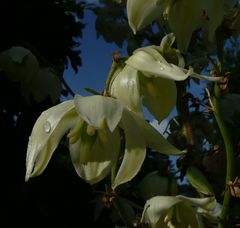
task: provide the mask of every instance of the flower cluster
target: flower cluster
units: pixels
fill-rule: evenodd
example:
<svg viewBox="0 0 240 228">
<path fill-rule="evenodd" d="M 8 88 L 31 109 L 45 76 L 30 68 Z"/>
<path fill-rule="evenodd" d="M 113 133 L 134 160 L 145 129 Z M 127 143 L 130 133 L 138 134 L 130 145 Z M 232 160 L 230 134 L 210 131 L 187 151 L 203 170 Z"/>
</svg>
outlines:
<svg viewBox="0 0 240 228">
<path fill-rule="evenodd" d="M 221 213 L 221 204 L 217 203 L 214 197 L 200 198 L 192 198 L 178 195 L 176 196 L 157 196 L 153 197 L 147 201 L 144 207 L 144 211 L 142 217 L 142 223 L 147 223 L 151 225 L 151 227 L 156 228 L 160 227 L 167 228 L 183 228 L 187 227 L 191 228 L 200 227 L 204 227 L 202 217 L 207 217 L 211 223 L 211 227 L 216 227 L 219 218 Z"/>
<path fill-rule="evenodd" d="M 75 168 L 79 176 L 92 185 L 106 177 L 117 160 L 119 152 L 122 137 L 120 132 L 123 131 L 125 139 L 125 150 L 123 160 L 116 176 L 114 183 L 112 183 L 113 188 L 132 179 L 138 172 L 144 160 L 146 153 L 146 147 L 152 148 L 162 153 L 169 154 L 179 154 L 183 153 L 173 146 L 145 120 L 127 109 L 117 100 L 110 97 L 106 97 L 98 95 L 87 97 L 76 95 L 74 100 L 66 101 L 43 112 L 36 122 L 32 131 L 29 142 L 27 154 L 27 165 L 26 180 L 34 176 L 41 174 L 47 165 L 54 151 L 58 145 L 62 137 L 66 134 L 69 139 L 69 148 L 72 161 Z"/>
<path fill-rule="evenodd" d="M 193 32 L 197 29 L 201 28 L 205 28 L 208 32 L 208 37 L 211 42 L 215 39 L 215 32 L 218 27 L 221 23 L 223 19 L 225 12 L 232 8 L 239 1 L 235 0 L 194 0 L 196 1 L 188 0 L 154 0 L 150 1 L 140 0 L 127 0 L 127 9 L 129 24 L 132 29 L 134 33 L 150 24 L 153 21 L 157 19 L 166 19 L 171 29 L 175 35 L 177 39 L 178 47 L 182 52 L 186 52 L 188 48 L 191 38 Z"/>
<path fill-rule="evenodd" d="M 175 81 L 182 81 L 190 77 L 202 78 L 212 81 L 220 80 L 218 77 L 210 77 L 194 73 L 192 68 L 185 69 L 183 58 L 178 50 L 171 47 L 175 39 L 174 34 L 169 34 L 163 38 L 160 46 L 149 46 L 137 49 L 124 63 L 121 62 L 108 80 L 106 95 L 96 95 L 85 97 L 77 95 L 71 100 L 65 101 L 43 112 L 35 123 L 29 140 L 26 163 L 26 181 L 30 178 L 41 174 L 45 169 L 62 138 L 67 136 L 71 160 L 78 175 L 90 184 L 94 184 L 102 180 L 109 175 L 115 165 L 118 169 L 112 181 L 112 189 L 131 180 L 139 171 L 145 158 L 147 147 L 164 154 L 171 155 L 179 155 L 184 153 L 173 146 L 154 128 L 144 119 L 143 106 L 160 122 L 169 115 L 176 103 L 177 93 Z M 147 201 L 142 218 L 142 223 L 150 223 L 152 227 L 198 227 L 200 219 L 199 214 L 208 214 L 216 208 L 216 203 L 214 197 L 209 198 L 195 199 L 179 196 L 155 196 Z M 148 11 L 152 11 L 152 1 L 138 1 L 147 7 Z M 145 18 L 136 28 L 143 26 L 153 18 Z M 131 5 L 135 1 L 128 1 L 128 13 L 134 13 Z M 196 187 L 205 181 L 202 177 L 200 181 L 192 181 Z M 198 172 L 188 171 L 189 176 L 200 176 Z M 133 17 L 130 15 L 130 26 L 134 26 Z M 215 213 L 219 214 L 220 205 Z M 160 5 L 166 1 L 158 1 Z M 120 152 L 123 157 L 120 161 Z"/>
<path fill-rule="evenodd" d="M 159 122 L 163 120 L 172 110 L 176 102 L 176 90 L 175 81 L 185 80 L 189 76 L 206 78 L 212 80 L 218 80 L 214 77 L 200 76 L 192 72 L 192 69 L 187 70 L 183 69 L 184 63 L 180 54 L 174 49 L 170 49 L 175 37 L 171 34 L 164 38 L 160 46 L 150 46 L 136 50 L 132 56 L 116 71 L 108 89 L 111 97 L 102 96 L 98 95 L 86 97 L 76 95 L 73 100 L 63 102 L 43 112 L 36 122 L 30 138 L 27 154 L 27 167 L 26 180 L 33 176 L 36 176 L 42 173 L 63 136 L 66 134 L 69 140 L 69 149 L 73 164 L 79 176 L 89 183 L 93 184 L 100 181 L 108 175 L 113 165 L 117 162 L 123 138 L 125 142 L 125 150 L 122 162 L 112 185 L 113 188 L 132 179 L 138 173 L 145 158 L 146 152 L 146 146 L 159 152 L 170 155 L 178 155 L 184 153 L 173 146 L 156 130 L 143 118 L 142 104 L 146 106 Z M 179 66 L 167 62 L 161 53 L 167 53 L 170 52 L 175 53 L 177 62 Z"/>
</svg>

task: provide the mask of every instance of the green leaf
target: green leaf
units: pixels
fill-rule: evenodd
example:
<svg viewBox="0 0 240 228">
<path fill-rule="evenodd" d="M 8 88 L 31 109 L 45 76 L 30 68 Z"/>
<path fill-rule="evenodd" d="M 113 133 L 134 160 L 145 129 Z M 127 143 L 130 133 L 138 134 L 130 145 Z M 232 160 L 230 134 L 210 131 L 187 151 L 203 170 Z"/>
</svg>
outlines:
<svg viewBox="0 0 240 228">
<path fill-rule="evenodd" d="M 84 97 L 77 95 L 74 98 L 76 109 L 81 117 L 83 119 L 90 125 L 96 128 L 99 128 L 104 118 L 105 119 L 106 119 L 108 127 L 109 127 L 110 131 L 114 131 L 114 130 L 118 124 L 122 116 L 123 106 L 115 99 L 108 97 L 104 97 L 99 95 Z"/>
<path fill-rule="evenodd" d="M 223 0 L 219 1 L 220 0 L 215 0 L 211 1 L 207 0 L 197 0 L 193 1 L 189 0 L 180 0 L 174 2 L 171 7 L 171 9 L 168 13 L 168 19 L 170 27 L 173 32 L 176 36 L 178 47 L 182 52 L 186 52 L 188 48 L 193 32 L 197 29 L 204 26 L 208 28 L 208 36 L 209 40 L 213 42 L 215 38 L 215 32 L 218 27 L 222 22 L 224 14 L 224 6 L 225 4 Z M 206 18 L 204 18 L 204 13 L 206 14 Z M 208 21 L 207 16 L 209 19 Z M 191 18 L 191 20 L 188 19 Z"/>
<path fill-rule="evenodd" d="M 233 124 L 234 124 L 234 115 L 238 113 L 240 113 L 240 105 L 239 107 L 240 101 L 240 95 L 238 94 L 231 93 L 227 93 L 223 96 L 221 97 L 220 102 L 220 106 L 223 119 L 228 123 Z"/>
<path fill-rule="evenodd" d="M 13 47 L 11 48 L 6 50 L 0 53 L 0 69 L 4 71 L 6 75 L 10 80 L 18 82 L 28 82 L 34 78 L 38 74 L 39 68 L 39 64 L 37 59 L 29 50 L 22 47 Z"/>
<path fill-rule="evenodd" d="M 113 207 L 113 211 L 112 209 L 110 216 L 111 220 L 117 223 L 121 218 L 119 215 L 119 208 L 121 208 L 121 215 L 123 212 L 125 217 L 126 216 L 129 220 L 130 221 L 134 221 L 136 218 L 136 213 L 133 208 L 131 204 L 132 202 L 124 198 L 118 197 L 114 199 L 115 206 L 117 204 L 118 209 L 115 208 L 117 207 Z M 126 226 L 115 226 L 115 228 L 126 228 Z"/>
<path fill-rule="evenodd" d="M 193 166 L 189 166 L 191 167 L 188 167 L 187 172 L 186 174 L 189 181 L 192 186 L 200 193 L 207 195 L 214 195 L 213 189 L 212 188 L 210 184 L 206 178 L 199 169 Z"/>
<path fill-rule="evenodd" d="M 26 164 L 27 170 L 25 179 L 26 181 L 31 177 L 39 175 L 43 172 L 47 165 L 53 153 L 57 147 L 61 139 L 67 131 L 73 127 L 77 119 L 79 118 L 74 108 L 74 104 L 72 100 L 70 100 L 57 105 L 43 112 L 37 120 L 34 126 L 29 140 L 27 152 Z"/>
<path fill-rule="evenodd" d="M 224 15 L 224 7 L 225 3 L 231 5 L 229 2 L 233 2 L 228 0 L 228 3 L 224 0 L 214 0 L 210 1 L 207 1 L 206 5 L 205 3 L 207 13 L 209 18 L 210 18 L 208 26 L 208 32 L 209 30 L 208 39 L 212 42 L 216 41 L 215 40 L 215 33 L 217 28 L 221 25 Z"/>
<path fill-rule="evenodd" d="M 86 91 L 94 95 L 99 95 L 101 94 L 93 89 L 89 88 L 84 88 Z"/>
<path fill-rule="evenodd" d="M 29 81 L 21 83 L 21 90 L 22 94 L 29 104 L 31 101 L 31 97 L 33 97 L 36 102 L 42 102 L 48 96 L 49 96 L 53 104 L 55 104 L 59 98 L 61 94 L 62 89 L 60 80 L 59 79 L 55 73 L 51 68 L 39 68 L 38 72 L 32 77 Z"/>
<path fill-rule="evenodd" d="M 122 0 L 112 0 L 118 4 L 122 3 Z"/>
</svg>

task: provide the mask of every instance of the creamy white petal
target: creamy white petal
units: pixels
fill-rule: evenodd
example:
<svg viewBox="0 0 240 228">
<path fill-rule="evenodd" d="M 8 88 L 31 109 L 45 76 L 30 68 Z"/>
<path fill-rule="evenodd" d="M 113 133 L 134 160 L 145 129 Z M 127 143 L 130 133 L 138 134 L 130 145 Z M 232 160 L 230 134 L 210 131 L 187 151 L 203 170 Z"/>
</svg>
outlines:
<svg viewBox="0 0 240 228">
<path fill-rule="evenodd" d="M 175 197 L 169 196 L 156 196 L 146 201 L 143 212 L 142 218 L 144 222 L 147 222 L 153 225 L 158 223 L 160 219 L 164 219 L 168 210 L 173 206 L 181 202 L 181 200 Z"/>
<path fill-rule="evenodd" d="M 129 24 L 132 29 L 134 33 L 150 24 L 151 22 L 161 16 L 163 12 L 163 9 L 161 5 L 157 5 L 157 0 L 147 0 L 149 1 L 143 0 L 128 0 L 127 3 L 127 13 Z"/>
<path fill-rule="evenodd" d="M 207 208 L 209 204 L 212 204 L 210 203 L 215 202 L 215 197 L 211 197 L 199 198 L 187 197 L 182 195 L 178 195 L 178 196 L 175 197 L 179 199 L 180 199 L 185 202 L 193 206 L 202 207 L 202 208 L 206 207 Z"/>
<path fill-rule="evenodd" d="M 202 7 L 202 1 L 206 1 L 204 0 L 194 0 L 196 1 L 188 0 L 178 0 L 173 3 L 169 12 L 168 17 L 168 21 L 171 29 L 175 35 L 176 36 L 178 48 L 183 52 L 186 52 L 188 48 L 192 35 L 193 31 L 200 27 L 203 14 L 204 7 Z"/>
<path fill-rule="evenodd" d="M 96 131 L 95 134 L 88 135 L 87 128 L 87 124 L 85 121 L 83 128 L 79 133 L 78 140 L 74 143 L 70 143 L 69 146 L 72 161 L 75 169 L 79 176 L 87 182 L 91 184 L 97 183 L 107 176 L 111 170 L 112 166 L 117 160 L 120 149 L 120 137 L 119 132 L 117 128 L 111 133 L 106 124 Z"/>
<path fill-rule="evenodd" d="M 117 173 L 116 177 L 112 186 L 114 190 L 114 188 L 121 184 L 131 180 L 139 171 L 144 160 L 146 155 L 146 144 L 140 132 L 138 127 L 135 122 L 135 119 L 133 118 L 128 110 L 124 110 L 121 122 L 121 127 L 123 128 L 125 136 L 125 149 L 124 153 L 123 160 Z"/>
<path fill-rule="evenodd" d="M 74 108 L 74 104 L 72 100 L 70 101 L 66 101 L 51 108 L 43 112 L 37 120 L 34 126 L 29 140 L 27 153 L 26 164 L 26 175 L 25 179 L 27 180 L 31 177 L 36 176 L 41 174 L 46 167 L 53 153 L 57 147 L 61 139 L 66 132 L 71 128 L 72 128 L 78 117 L 78 116 Z"/>
<path fill-rule="evenodd" d="M 90 125 L 98 129 L 104 119 L 106 119 L 108 127 L 109 127 L 110 131 L 114 130 L 118 124 L 120 120 L 122 115 L 123 107 L 117 100 L 110 97 L 106 97 L 98 95 L 84 97 L 77 95 L 74 97 L 74 101 L 76 109 L 81 117 L 83 119 Z"/>
<path fill-rule="evenodd" d="M 162 52 L 163 52 L 168 49 L 171 48 L 171 47 L 175 41 L 175 35 L 172 33 L 170 33 L 166 35 L 162 38 L 160 45 L 160 48 Z"/>
<path fill-rule="evenodd" d="M 166 63 L 166 60 L 163 61 L 163 57 L 157 59 L 152 56 L 148 53 L 145 51 L 141 50 L 133 54 L 126 62 L 127 64 L 137 69 L 138 70 L 156 77 L 161 77 L 167 79 L 179 81 L 185 80 L 190 74 L 191 72 L 184 73 L 182 69 L 175 65 Z"/>
<path fill-rule="evenodd" d="M 207 211 L 200 209 L 204 207 L 215 200 L 214 197 L 208 198 L 192 198 L 179 195 L 177 196 L 157 196 L 152 198 L 146 202 L 142 216 L 143 222 L 148 222 L 154 227 L 159 227 L 160 223 L 163 227 L 164 223 L 168 225 L 165 227 L 202 227 L 198 217 L 200 215 L 196 214 L 202 212 L 203 215 Z"/>
<path fill-rule="evenodd" d="M 202 194 L 204 195 L 213 196 L 214 194 L 214 192 L 211 185 L 208 180 L 204 175 L 197 167 L 193 166 L 190 166 L 187 168 L 186 175 L 190 184 L 195 188 L 197 192 Z"/>
<path fill-rule="evenodd" d="M 192 72 L 190 76 L 193 78 L 202 79 L 209 81 L 216 82 L 222 79 L 222 77 L 216 77 L 204 75 L 202 75 Z M 185 72 L 188 70 L 184 69 L 182 70 Z"/>
<path fill-rule="evenodd" d="M 207 1 L 206 5 L 205 3 L 206 9 L 206 13 L 207 13 L 209 18 L 208 25 L 208 29 L 209 33 L 208 35 L 208 39 L 213 42 L 215 41 L 215 33 L 217 28 L 221 25 L 224 15 L 224 1 L 227 2 L 224 0 L 210 0 L 212 1 Z M 229 6 L 231 5 L 230 1 L 228 2 Z M 198 0 L 200 1 L 202 0 Z"/>
<path fill-rule="evenodd" d="M 122 71 L 117 75 L 111 84 L 110 93 L 113 97 L 115 97 L 125 106 L 131 110 L 139 113 L 142 114 L 140 88 L 138 75 L 141 73 L 136 70 L 136 69 L 126 65 Z"/>
<path fill-rule="evenodd" d="M 137 53 L 143 51 L 141 52 L 145 52 L 143 53 L 142 54 L 146 53 L 145 54 L 145 57 L 144 55 L 145 60 L 150 61 L 158 61 L 163 63 L 167 65 L 169 65 L 169 64 L 165 59 L 160 52 L 162 51 L 161 47 L 160 46 L 152 45 L 151 46 L 147 46 L 140 48 L 136 49 L 133 54 L 133 55 Z"/>
<path fill-rule="evenodd" d="M 164 154 L 171 155 L 179 155 L 185 153 L 184 151 L 181 151 L 168 142 L 158 131 L 142 118 L 141 118 L 133 113 L 132 114 L 132 115 L 136 121 L 137 124 L 145 140 L 147 146 L 155 150 Z"/>
</svg>

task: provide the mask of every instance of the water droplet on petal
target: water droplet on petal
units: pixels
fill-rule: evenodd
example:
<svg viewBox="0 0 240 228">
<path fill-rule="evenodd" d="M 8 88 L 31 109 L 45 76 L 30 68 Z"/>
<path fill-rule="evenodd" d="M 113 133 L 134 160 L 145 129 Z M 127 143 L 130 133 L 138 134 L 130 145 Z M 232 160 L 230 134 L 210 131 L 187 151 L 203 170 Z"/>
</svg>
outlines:
<svg viewBox="0 0 240 228">
<path fill-rule="evenodd" d="M 46 133 L 49 133 L 51 130 L 51 126 L 50 122 L 47 121 L 44 125 L 44 129 Z"/>
</svg>

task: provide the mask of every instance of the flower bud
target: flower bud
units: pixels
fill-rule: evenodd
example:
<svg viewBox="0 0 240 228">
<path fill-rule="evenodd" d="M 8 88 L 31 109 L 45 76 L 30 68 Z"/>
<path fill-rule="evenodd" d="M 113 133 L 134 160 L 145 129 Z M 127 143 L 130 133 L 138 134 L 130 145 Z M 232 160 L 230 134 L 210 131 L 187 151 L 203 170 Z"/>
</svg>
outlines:
<svg viewBox="0 0 240 228">
<path fill-rule="evenodd" d="M 178 191 L 177 183 L 176 182 L 175 178 L 169 177 L 165 177 L 160 175 L 158 171 L 154 171 L 146 175 L 138 185 L 138 193 L 140 197 L 144 200 L 147 200 L 155 196 L 162 195 L 176 195 Z"/>
</svg>

